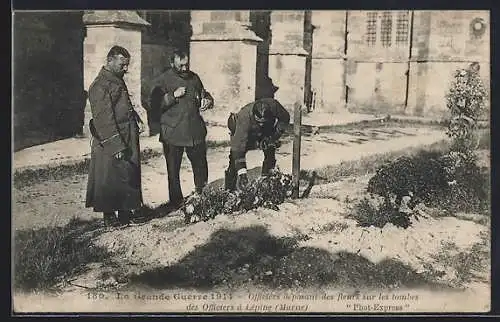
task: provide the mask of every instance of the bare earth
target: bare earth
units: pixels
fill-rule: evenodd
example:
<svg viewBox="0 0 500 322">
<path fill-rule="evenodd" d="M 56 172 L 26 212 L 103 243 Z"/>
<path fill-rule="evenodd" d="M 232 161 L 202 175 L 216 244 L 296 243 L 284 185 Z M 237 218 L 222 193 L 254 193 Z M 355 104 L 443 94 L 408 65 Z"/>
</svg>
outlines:
<svg viewBox="0 0 500 322">
<path fill-rule="evenodd" d="M 347 216 L 350 201 L 362 196 L 370 175 L 365 175 L 314 187 L 309 198 L 281 204 L 279 211 L 259 209 L 242 214 L 220 215 L 211 221 L 185 225 L 180 212 L 152 220 L 142 225 L 115 230 L 103 230 L 95 242 L 113 252 L 110 264 L 97 263 L 89 265 L 89 270 L 64 288 L 64 293 L 57 296 L 18 295 L 15 306 L 21 310 L 66 311 L 82 310 L 107 311 L 185 311 L 189 301 L 145 301 L 138 299 L 123 301 L 116 299 L 116 291 L 106 293 L 107 301 L 89 301 L 86 287 L 108 287 L 132 294 L 139 292 L 189 292 L 208 293 L 216 291 L 233 293 L 233 303 L 248 297 L 247 292 L 264 292 L 294 290 L 300 294 L 337 293 L 341 290 L 389 290 L 403 294 L 419 294 L 420 300 L 402 308 L 406 311 L 489 311 L 489 261 L 487 257 L 465 281 L 459 255 L 468 254 L 478 247 L 489 251 L 489 222 L 475 213 L 446 218 L 427 209 L 423 210 L 424 217 L 414 220 L 407 230 L 388 224 L 382 229 L 374 227 L 363 228 Z M 303 137 L 301 165 L 303 169 L 313 169 L 373 154 L 400 150 L 413 146 L 430 144 L 444 138 L 442 131 L 421 127 L 390 128 L 385 127 L 346 133 L 324 133 Z M 16 230 L 66 224 L 74 215 L 83 219 L 94 219 L 102 216 L 84 208 L 86 176 L 74 176 L 63 180 L 42 182 L 13 192 L 13 224 Z M 145 203 L 156 207 L 167 201 L 166 168 L 163 157 L 157 157 L 143 165 L 143 187 Z M 218 148 L 209 152 L 210 180 L 220 181 L 227 165 L 228 148 Z M 344 302 L 322 300 L 308 301 L 306 311 L 354 311 Z M 283 171 L 290 172 L 292 147 L 289 141 L 280 149 L 279 164 Z M 193 187 L 191 169 L 185 158 L 181 175 L 184 194 L 189 193 Z M 258 168 L 263 158 L 257 150 L 248 155 L 249 168 Z M 288 248 L 282 241 L 295 241 L 295 248 Z M 206 288 L 199 287 L 206 282 Z"/>
</svg>

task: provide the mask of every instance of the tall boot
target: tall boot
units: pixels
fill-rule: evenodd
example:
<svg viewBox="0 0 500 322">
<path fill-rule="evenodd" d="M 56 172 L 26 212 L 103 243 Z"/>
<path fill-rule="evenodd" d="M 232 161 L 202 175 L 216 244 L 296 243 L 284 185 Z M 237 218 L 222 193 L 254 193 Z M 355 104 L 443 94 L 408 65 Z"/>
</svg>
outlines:
<svg viewBox="0 0 500 322">
<path fill-rule="evenodd" d="M 227 169 L 225 172 L 225 190 L 232 191 L 234 191 L 236 188 L 237 178 L 235 172 L 231 169 Z"/>
<path fill-rule="evenodd" d="M 270 148 L 272 149 L 264 150 L 264 159 L 262 165 L 261 172 L 261 176 L 269 176 L 272 169 L 274 169 L 276 165 L 275 150 L 276 149 Z"/>
<path fill-rule="evenodd" d="M 118 220 L 121 226 L 122 225 L 127 225 L 130 223 L 130 219 L 132 215 L 132 212 L 129 210 L 121 210 L 119 211 L 118 212 Z"/>
<path fill-rule="evenodd" d="M 104 222 L 105 226 L 111 227 L 115 227 L 116 226 L 119 224 L 115 212 L 104 212 L 103 215 Z"/>
</svg>

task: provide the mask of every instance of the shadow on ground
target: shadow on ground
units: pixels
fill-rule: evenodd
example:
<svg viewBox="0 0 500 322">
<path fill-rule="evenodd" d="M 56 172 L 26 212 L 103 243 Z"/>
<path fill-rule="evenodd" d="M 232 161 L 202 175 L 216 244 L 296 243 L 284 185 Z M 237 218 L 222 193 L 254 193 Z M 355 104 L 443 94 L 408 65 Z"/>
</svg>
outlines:
<svg viewBox="0 0 500 322">
<path fill-rule="evenodd" d="M 333 286 L 386 288 L 390 287 L 424 287 L 441 286 L 433 282 L 431 278 L 417 273 L 409 267 L 395 260 L 386 260 L 376 264 L 357 254 L 346 252 L 332 254 L 322 249 L 298 246 L 298 241 L 310 239 L 305 234 L 292 237 L 277 238 L 270 235 L 264 226 L 253 226 L 237 230 L 221 229 L 215 232 L 207 243 L 196 248 L 174 265 L 149 271 L 129 277 L 129 287 L 138 286 L 156 289 L 175 287 L 193 288 L 203 290 L 215 287 L 237 287 L 255 285 L 261 285 L 277 289 L 293 287 Z"/>
</svg>

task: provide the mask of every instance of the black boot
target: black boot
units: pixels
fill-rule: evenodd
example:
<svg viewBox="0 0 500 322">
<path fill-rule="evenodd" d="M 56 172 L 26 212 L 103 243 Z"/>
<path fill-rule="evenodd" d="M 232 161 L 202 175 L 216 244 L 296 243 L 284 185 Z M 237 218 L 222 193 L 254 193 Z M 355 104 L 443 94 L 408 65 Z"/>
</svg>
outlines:
<svg viewBox="0 0 500 322">
<path fill-rule="evenodd" d="M 104 222 L 105 226 L 111 227 L 115 227 L 120 224 L 119 223 L 117 218 L 115 212 L 104 212 L 103 214 Z"/>
<path fill-rule="evenodd" d="M 268 149 L 263 151 L 264 153 L 264 159 L 262 165 L 261 172 L 261 176 L 269 176 L 272 169 L 274 169 L 276 165 L 275 150 L 274 148 L 270 148 Z"/>
<path fill-rule="evenodd" d="M 232 191 L 234 191 L 236 188 L 236 184 L 237 178 L 234 172 L 229 169 L 225 171 L 225 190 Z"/>
<path fill-rule="evenodd" d="M 130 224 L 130 220 L 132 213 L 130 210 L 121 210 L 119 211 L 118 212 L 118 220 L 120 225 L 126 225 Z"/>
</svg>

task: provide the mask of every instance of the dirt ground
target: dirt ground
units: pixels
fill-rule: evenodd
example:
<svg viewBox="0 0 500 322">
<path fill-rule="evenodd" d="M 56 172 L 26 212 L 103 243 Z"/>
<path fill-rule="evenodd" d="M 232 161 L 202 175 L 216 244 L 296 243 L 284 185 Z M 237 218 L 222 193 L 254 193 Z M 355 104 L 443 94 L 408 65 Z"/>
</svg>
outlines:
<svg viewBox="0 0 500 322">
<path fill-rule="evenodd" d="M 325 130 L 317 134 L 305 133 L 302 142 L 301 169 L 313 169 L 346 161 L 359 159 L 365 156 L 404 149 L 408 147 L 431 144 L 445 138 L 442 130 L 423 126 L 412 126 L 402 127 L 398 124 L 372 126 L 372 125 L 348 127 L 334 132 Z M 100 213 L 92 213 L 92 209 L 85 208 L 85 194 L 88 175 L 75 175 L 59 180 L 49 180 L 25 186 L 20 189 L 13 186 L 12 195 L 12 225 L 15 230 L 65 225 L 74 217 L 86 220 L 102 218 Z M 161 156 L 142 162 L 142 187 L 145 205 L 156 207 L 168 201 L 168 191 L 165 159 Z M 224 147 L 209 149 L 208 157 L 209 171 L 209 181 L 216 185 L 221 184 L 228 161 L 229 149 Z M 292 138 L 288 137 L 283 140 L 283 145 L 277 154 L 278 165 L 282 171 L 291 173 L 292 155 Z M 194 188 L 191 166 L 185 155 L 181 169 L 181 184 L 184 194 L 188 195 Z M 251 175 L 258 175 L 263 157 L 261 151 L 250 151 L 247 155 L 247 164 Z"/>
<path fill-rule="evenodd" d="M 487 309 L 489 301 L 489 221 L 477 214 L 447 217 L 430 209 L 423 209 L 424 217 L 415 218 L 407 230 L 388 223 L 384 228 L 361 227 L 347 215 L 352 201 L 364 195 L 370 175 L 362 175 L 328 184 L 314 186 L 309 198 L 283 203 L 278 211 L 259 209 L 240 214 L 220 215 L 211 221 L 185 225 L 180 212 L 139 225 L 116 230 L 103 229 L 94 242 L 114 254 L 108 262 L 89 264 L 89 270 L 63 287 L 71 308 L 92 288 L 109 288 L 123 292 L 179 290 L 204 292 L 218 290 L 236 293 L 245 290 L 306 290 L 322 288 L 338 289 L 383 289 L 400 290 L 425 288 L 439 291 L 468 289 L 469 293 L 456 302 L 451 294 L 447 297 L 448 309 L 467 310 L 466 302 L 481 311 Z M 438 141 L 443 137 L 440 131 L 423 127 L 382 127 L 306 136 L 303 142 L 303 169 L 310 169 L 361 157 L 370 153 L 385 152 Z M 86 176 L 76 176 L 57 181 L 49 181 L 14 190 L 13 221 L 15 229 L 27 229 L 66 224 L 73 216 L 88 220 L 101 218 L 84 207 Z M 167 201 L 165 159 L 159 157 L 147 161 L 143 167 L 143 188 L 146 204 L 157 206 Z M 228 148 L 218 148 L 209 152 L 210 178 L 220 183 L 226 164 Z M 280 151 L 280 165 L 291 164 L 291 142 L 287 141 Z M 186 159 L 183 168 L 183 190 L 188 193 L 192 184 L 191 171 Z M 262 157 L 257 150 L 249 154 L 249 164 L 256 174 Z M 40 307 L 41 303 L 29 297 L 18 301 L 19 305 Z M 135 301 L 132 305 L 141 305 L 139 310 L 149 307 L 158 309 L 158 305 Z M 464 258 L 480 259 L 474 265 L 464 262 Z M 489 156 L 484 150 L 481 158 L 485 164 Z M 127 304 L 115 303 L 122 310 L 127 310 Z M 99 309 L 95 302 L 82 305 Z M 427 307 L 434 305 L 428 296 Z M 166 310 L 176 310 L 174 305 Z"/>
</svg>

